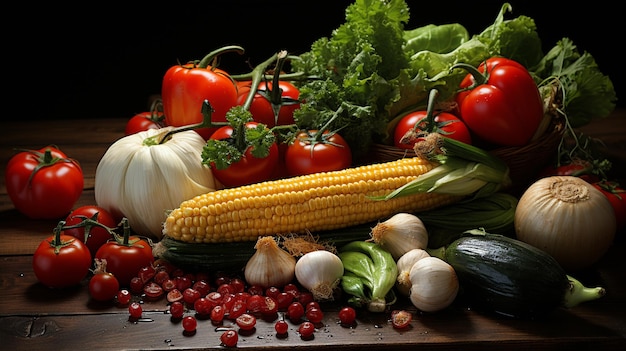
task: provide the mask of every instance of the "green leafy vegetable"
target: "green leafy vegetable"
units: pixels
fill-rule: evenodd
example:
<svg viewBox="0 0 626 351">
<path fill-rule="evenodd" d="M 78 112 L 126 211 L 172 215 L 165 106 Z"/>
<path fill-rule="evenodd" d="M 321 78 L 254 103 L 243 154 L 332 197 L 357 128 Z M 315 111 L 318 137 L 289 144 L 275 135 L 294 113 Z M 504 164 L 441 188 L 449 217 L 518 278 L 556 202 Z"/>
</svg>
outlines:
<svg viewBox="0 0 626 351">
<path fill-rule="evenodd" d="M 466 72 L 459 69 L 450 70 L 457 62 L 476 66 L 492 56 L 503 56 L 521 63 L 529 69 L 539 84 L 549 77 L 560 80 L 563 105 L 575 126 L 585 125 L 591 118 L 606 116 L 614 109 L 615 93 L 609 78 L 600 73 L 594 60 L 586 53 L 580 56 L 570 42 L 563 40 L 544 57 L 542 45 L 534 20 L 527 15 L 505 20 L 505 15 L 513 9 L 509 3 L 504 3 L 493 22 L 481 32 L 470 36 L 461 24 L 428 25 L 405 30 L 409 17 L 409 8 L 404 0 L 357 0 L 346 9 L 346 21 L 328 37 L 320 38 L 312 44 L 311 49 L 292 61 L 292 70 L 320 78 L 300 83 L 301 109 L 295 111 L 294 118 L 300 128 L 316 129 L 333 119 L 330 130 L 340 130 L 353 151 L 353 158 L 357 163 L 365 156 L 374 143 L 389 143 L 389 132 L 401 115 L 426 106 L 429 90 L 438 89 L 441 102 L 452 101 Z"/>
<path fill-rule="evenodd" d="M 561 101 L 563 111 L 566 115 L 571 127 L 576 128 L 586 125 L 594 118 L 603 118 L 608 116 L 615 108 L 617 97 L 612 83 L 609 77 L 603 74 L 600 70 L 592 55 L 586 52 L 580 54 L 573 42 L 567 38 L 562 38 L 541 60 L 531 71 L 540 79 L 544 79 L 543 86 L 555 85 L 556 89 L 547 89 L 548 92 L 555 91 L 563 97 L 556 99 Z"/>
</svg>

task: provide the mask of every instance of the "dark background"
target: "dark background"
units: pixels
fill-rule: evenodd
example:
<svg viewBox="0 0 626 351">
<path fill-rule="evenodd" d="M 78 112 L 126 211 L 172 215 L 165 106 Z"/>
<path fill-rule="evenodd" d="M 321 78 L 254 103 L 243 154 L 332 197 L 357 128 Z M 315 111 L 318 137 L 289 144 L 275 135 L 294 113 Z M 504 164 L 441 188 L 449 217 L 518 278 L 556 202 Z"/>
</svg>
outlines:
<svg viewBox="0 0 626 351">
<path fill-rule="evenodd" d="M 5 98 L 12 111 L 18 112 L 17 118 L 39 119 L 130 118 L 135 113 L 147 110 L 150 95 L 160 93 L 161 79 L 166 70 L 177 63 L 198 59 L 221 46 L 236 44 L 246 48 L 245 55 L 229 54 L 223 58 L 222 67 L 239 74 L 247 71 L 248 63 L 253 65 L 263 61 L 278 50 L 285 49 L 294 55 L 308 51 L 312 42 L 321 37 L 330 35 L 332 31 L 345 21 L 345 8 L 354 1 L 316 1 L 310 2 L 267 0 L 246 1 L 235 0 L 227 2 L 168 2 L 143 6 L 129 2 L 122 6 L 106 2 L 86 8 L 61 6 L 55 2 L 18 9 L 5 13 L 4 29 L 5 91 Z M 625 81 L 622 66 L 626 15 L 622 5 L 613 8 L 603 1 L 590 2 L 576 8 L 571 1 L 514 1 L 507 19 L 523 15 L 534 18 L 546 52 L 562 37 L 571 38 L 581 51 L 588 51 L 594 56 L 602 72 L 610 76 L 618 95 L 618 106 L 624 106 Z M 472 35 L 492 24 L 504 1 L 409 1 L 411 20 L 407 29 L 429 24 L 462 23 Z"/>
</svg>

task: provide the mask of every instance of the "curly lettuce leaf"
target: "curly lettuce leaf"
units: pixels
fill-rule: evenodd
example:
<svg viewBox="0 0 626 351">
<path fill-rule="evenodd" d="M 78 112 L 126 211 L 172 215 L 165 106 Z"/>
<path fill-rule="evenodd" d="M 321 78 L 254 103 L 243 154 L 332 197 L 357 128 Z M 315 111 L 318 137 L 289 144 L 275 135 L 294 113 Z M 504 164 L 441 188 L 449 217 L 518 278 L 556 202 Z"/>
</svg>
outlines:
<svg viewBox="0 0 626 351">
<path fill-rule="evenodd" d="M 562 96 L 562 110 L 567 116 L 570 125 L 574 128 L 584 126 L 594 119 L 607 117 L 616 107 L 617 96 L 611 79 L 602 73 L 592 55 L 587 52 L 580 54 L 573 42 L 567 38 L 563 38 L 553 47 L 531 71 L 539 79 L 549 83 L 554 82 Z"/>
<path fill-rule="evenodd" d="M 470 35 L 465 27 L 458 23 L 452 23 L 440 25 L 431 24 L 405 31 L 404 36 L 406 43 L 404 48 L 408 55 L 412 55 L 417 52 L 426 50 L 444 54 L 453 50 L 470 39 Z"/>
<path fill-rule="evenodd" d="M 365 154 L 373 141 L 380 138 L 381 131 L 385 131 L 387 121 L 385 110 L 389 100 L 397 96 L 397 88 L 392 81 L 408 66 L 408 55 L 404 55 L 403 46 L 405 42 L 403 38 L 404 26 L 409 21 L 409 11 L 406 2 L 402 0 L 357 0 L 346 9 L 346 22 L 333 31 L 330 38 L 320 38 L 312 44 L 311 50 L 300 55 L 300 59 L 292 62 L 293 69 L 319 78 L 319 80 L 307 82 L 299 86 L 301 99 L 306 102 L 294 114 L 294 118 L 299 127 L 316 129 L 329 123 L 329 130 L 340 131 L 350 146 L 355 160 Z"/>
<path fill-rule="evenodd" d="M 523 15 L 509 20 L 503 19 L 506 13 L 512 11 L 512 6 L 508 3 L 504 3 L 494 23 L 488 27 L 475 37 L 489 45 L 492 56 L 502 56 L 516 61 L 527 67 L 531 67 L 538 63 L 543 56 L 541 40 L 537 32 L 536 24 L 532 18 Z"/>
</svg>

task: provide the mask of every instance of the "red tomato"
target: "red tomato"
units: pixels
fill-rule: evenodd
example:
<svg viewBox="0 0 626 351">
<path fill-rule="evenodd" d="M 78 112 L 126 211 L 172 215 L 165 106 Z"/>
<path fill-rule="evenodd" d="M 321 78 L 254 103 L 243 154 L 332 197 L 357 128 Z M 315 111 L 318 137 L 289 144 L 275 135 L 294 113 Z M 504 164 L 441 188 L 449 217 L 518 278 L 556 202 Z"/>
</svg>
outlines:
<svg viewBox="0 0 626 351">
<path fill-rule="evenodd" d="M 231 347 L 231 348 L 236 346 L 238 342 L 238 333 L 234 330 L 228 330 L 223 332 L 220 336 L 220 340 L 222 344 L 226 347 Z"/>
<path fill-rule="evenodd" d="M 338 316 L 342 325 L 352 325 L 355 323 L 356 317 L 356 310 L 352 307 L 343 307 L 339 312 Z"/>
<path fill-rule="evenodd" d="M 472 132 L 487 142 L 502 146 L 519 146 L 526 145 L 535 133 L 543 117 L 543 102 L 537 86 L 532 77 L 522 65 L 512 60 L 494 57 L 489 59 L 478 67 L 478 71 L 485 75 L 475 74 L 477 75 L 468 74 L 460 84 L 460 88 L 472 88 L 457 94 L 456 100 L 459 106 L 461 118 Z"/>
<path fill-rule="evenodd" d="M 301 323 L 298 328 L 298 332 L 303 339 L 307 339 L 312 337 L 315 331 L 315 326 L 312 322 L 306 321 L 302 323 Z"/>
<path fill-rule="evenodd" d="M 125 129 L 125 135 L 129 135 L 133 134 L 150 129 L 158 129 L 162 127 L 161 122 L 164 118 L 162 112 L 155 113 L 147 111 L 139 113 L 130 118 L 127 123 Z"/>
<path fill-rule="evenodd" d="M 407 328 L 410 324 L 412 320 L 412 314 L 409 312 L 405 310 L 394 310 L 391 314 L 391 322 L 393 327 L 397 329 L 402 329 Z"/>
<path fill-rule="evenodd" d="M 471 134 L 464 122 L 454 115 L 450 113 L 443 112 L 436 115 L 434 120 L 437 125 L 435 131 L 445 136 L 468 144 L 472 144 Z M 394 131 L 394 145 L 399 148 L 406 149 L 412 149 L 417 139 L 409 140 L 403 143 L 403 139 L 407 133 L 414 130 L 416 123 L 427 117 L 427 111 L 415 111 L 404 116 L 397 124 Z M 428 126 L 422 123 L 416 131 L 427 131 Z"/>
<path fill-rule="evenodd" d="M 548 166 L 541 170 L 539 174 L 540 177 L 555 176 L 575 176 L 580 178 L 590 183 L 594 183 L 600 181 L 600 177 L 596 174 L 593 173 L 594 169 L 593 165 L 589 162 L 584 160 L 575 160 L 570 163 L 557 166 Z"/>
<path fill-rule="evenodd" d="M 271 128 L 277 125 L 285 125 L 294 124 L 293 111 L 300 107 L 299 99 L 299 91 L 297 87 L 288 81 L 279 81 L 279 91 L 274 91 L 272 82 L 261 82 L 258 86 L 257 91 L 248 110 L 252 113 L 254 121 L 264 124 Z M 248 97 L 250 90 L 250 82 L 246 85 L 240 85 L 238 99 L 237 101 L 239 105 L 244 105 Z M 278 109 L 278 115 L 275 114 L 274 108 Z"/>
<path fill-rule="evenodd" d="M 93 275 L 89 282 L 89 291 L 90 295 L 94 300 L 101 301 L 106 301 L 113 300 L 117 296 L 119 289 L 119 283 L 116 277 L 109 273 L 98 273 Z"/>
<path fill-rule="evenodd" d="M 615 213 L 616 221 L 616 227 L 618 232 L 625 228 L 626 228 L 626 190 L 622 187 L 616 183 L 604 181 L 596 182 L 591 185 L 600 190 L 607 198 L 611 204 Z"/>
<path fill-rule="evenodd" d="M 137 276 L 142 267 L 153 264 L 154 258 L 151 246 L 147 241 L 135 236 L 130 236 L 126 233 L 124 239 L 119 241 L 113 240 L 102 245 L 96 253 L 95 258 L 107 260 L 107 271 L 116 276 L 119 282 L 121 287 L 129 287 L 132 278 Z"/>
<path fill-rule="evenodd" d="M 233 187 L 266 181 L 270 179 L 274 172 L 279 160 L 278 147 L 274 142 L 269 149 L 269 156 L 262 158 L 258 158 L 252 155 L 252 148 L 248 147 L 243 156 L 238 162 L 230 164 L 226 169 L 218 169 L 213 162 L 210 167 L 216 179 L 226 187 Z M 233 132 L 232 126 L 223 126 L 213 133 L 210 138 L 217 140 L 222 140 L 229 139 Z M 257 127 L 258 122 L 248 122 L 245 127 L 252 129 Z"/>
<path fill-rule="evenodd" d="M 38 280 L 43 284 L 52 288 L 62 288 L 77 285 L 87 276 L 92 262 L 92 258 L 88 248 L 82 241 L 72 236 L 60 234 L 60 228 L 56 228 L 55 235 L 49 237 L 40 243 L 33 255 L 33 270 Z"/>
<path fill-rule="evenodd" d="M 327 131 L 320 135 L 316 130 L 298 133 L 293 143 L 288 146 L 285 155 L 285 160 L 288 176 L 295 176 L 330 171 L 340 170 L 350 167 L 352 163 L 352 154 L 349 146 L 343 137 L 338 134 Z"/>
<path fill-rule="evenodd" d="M 179 126 L 196 124 L 203 121 L 202 107 L 205 100 L 209 102 L 213 110 L 211 117 L 212 122 L 226 122 L 225 116 L 229 109 L 237 104 L 237 89 L 235 83 L 225 71 L 204 65 L 186 64 L 171 67 L 165 73 L 162 84 L 162 99 L 165 121 L 168 126 Z M 195 130 L 206 140 L 218 128 L 202 128 Z"/>
<path fill-rule="evenodd" d="M 10 159 L 6 168 L 5 177 L 7 192 L 17 210 L 32 219 L 54 219 L 65 218 L 82 194 L 84 183 L 83 172 L 81 167 L 77 161 L 69 158 L 62 151 L 55 147 L 48 146 L 38 150 L 28 150 L 17 153 Z"/>
<path fill-rule="evenodd" d="M 114 228 L 118 225 L 113 215 L 101 207 L 93 205 L 85 205 L 75 209 L 66 217 L 66 227 L 77 225 L 88 219 L 99 223 L 110 228 Z M 94 257 L 98 249 L 105 243 L 113 237 L 106 229 L 96 225 L 92 225 L 87 221 L 87 226 L 74 228 L 64 229 L 64 234 L 73 236 L 84 242 L 90 250 L 92 257 Z M 86 237 L 87 228 L 89 227 L 88 234 Z"/>
<path fill-rule="evenodd" d="M 252 315 L 247 313 L 243 313 L 235 319 L 236 323 L 241 330 L 252 330 L 256 325 L 257 320 L 255 319 L 257 318 Z"/>
</svg>

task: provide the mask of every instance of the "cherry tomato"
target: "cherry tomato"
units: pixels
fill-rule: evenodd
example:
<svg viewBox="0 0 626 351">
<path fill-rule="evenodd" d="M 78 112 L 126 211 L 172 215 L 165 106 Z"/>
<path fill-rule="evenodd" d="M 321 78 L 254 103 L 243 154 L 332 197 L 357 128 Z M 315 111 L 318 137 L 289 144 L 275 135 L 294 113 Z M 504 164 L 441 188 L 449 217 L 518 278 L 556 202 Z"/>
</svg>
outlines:
<svg viewBox="0 0 626 351">
<path fill-rule="evenodd" d="M 106 210 L 98 206 L 92 205 L 85 205 L 75 209 L 67 216 L 65 226 L 73 226 L 78 225 L 86 219 L 99 223 L 110 228 L 116 228 L 117 222 L 113 215 Z M 64 234 L 73 236 L 85 242 L 91 253 L 94 258 L 98 249 L 105 243 L 113 237 L 105 228 L 94 225 L 87 224 L 89 227 L 88 235 L 85 237 L 87 227 L 80 227 L 64 229 Z"/>
<path fill-rule="evenodd" d="M 256 317 L 248 313 L 244 313 L 242 314 L 235 319 L 236 323 L 241 330 L 252 330 L 256 325 L 256 321 L 257 323 Z"/>
<path fill-rule="evenodd" d="M 270 179 L 278 163 L 278 147 L 274 142 L 269 149 L 269 156 L 262 158 L 258 158 L 252 155 L 252 147 L 248 147 L 239 161 L 231 164 L 226 169 L 218 169 L 215 164 L 211 164 L 211 168 L 214 176 L 226 187 L 233 187 L 266 181 Z M 216 140 L 223 140 L 231 138 L 233 131 L 232 126 L 225 126 L 220 128 L 212 134 L 210 138 Z M 245 124 L 246 128 L 253 129 L 260 125 L 256 122 L 249 122 Z"/>
<path fill-rule="evenodd" d="M 118 295 L 119 287 L 119 283 L 116 277 L 110 273 L 98 273 L 93 275 L 89 282 L 89 291 L 90 295 L 94 300 L 101 301 L 107 301 L 112 300 Z"/>
<path fill-rule="evenodd" d="M 324 314 L 322 310 L 318 307 L 311 307 L 306 309 L 306 318 L 311 322 L 315 324 L 319 323 L 323 320 Z"/>
<path fill-rule="evenodd" d="M 182 321 L 182 324 L 184 331 L 188 332 L 192 332 L 196 330 L 197 326 L 197 321 L 195 317 L 191 316 L 185 316 Z"/>
<path fill-rule="evenodd" d="M 319 133 L 315 130 L 298 133 L 293 143 L 288 146 L 285 155 L 285 160 L 288 176 L 294 176 L 345 169 L 351 166 L 352 162 L 352 154 L 349 146 L 343 137 L 338 134 L 327 131 L 323 133 Z"/>
<path fill-rule="evenodd" d="M 281 319 L 276 322 L 274 327 L 277 334 L 281 335 L 285 335 L 288 331 L 289 326 L 287 322 Z"/>
<path fill-rule="evenodd" d="M 175 301 L 171 303 L 169 308 L 170 314 L 172 318 L 182 318 L 184 314 L 184 306 L 182 302 L 178 301 Z"/>
<path fill-rule="evenodd" d="M 117 304 L 122 305 L 127 305 L 131 302 L 132 295 L 129 290 L 125 289 L 120 289 L 122 290 L 119 290 L 116 296 L 117 302 Z M 119 283 L 118 281 L 118 285 L 119 287 Z"/>
<path fill-rule="evenodd" d="M 55 235 L 49 237 L 41 242 L 33 254 L 33 269 L 36 276 L 39 281 L 46 286 L 53 288 L 62 288 L 77 285 L 88 275 L 92 262 L 91 255 L 86 245 L 81 241 L 72 236 L 60 234 L 61 230 L 60 226 L 55 229 Z"/>
<path fill-rule="evenodd" d="M 123 239 L 119 241 L 115 240 L 110 241 L 101 246 L 96 253 L 95 257 L 99 259 L 106 259 L 107 263 L 107 271 L 116 276 L 119 282 L 121 287 L 129 287 L 132 280 L 142 268 L 152 264 L 154 260 L 151 245 L 145 240 L 135 236 L 131 236 L 126 232 Z"/>
<path fill-rule="evenodd" d="M 247 300 L 246 302 L 247 306 L 249 312 L 254 313 L 260 313 L 262 309 L 262 306 L 265 304 L 264 297 L 260 295 L 256 294 L 255 295 L 251 295 Z"/>
<path fill-rule="evenodd" d="M 58 219 L 66 217 L 80 197 L 83 191 L 84 181 L 82 168 L 76 160 L 68 158 L 66 154 L 56 147 L 49 146 L 36 150 L 28 150 L 17 153 L 8 162 L 5 173 L 5 182 L 7 192 L 16 209 L 23 214 L 32 219 Z"/>
<path fill-rule="evenodd" d="M 266 316 L 270 316 L 273 315 L 278 312 L 278 305 L 275 299 L 271 297 L 267 296 L 263 296 L 264 302 L 261 307 L 261 313 Z"/>
<path fill-rule="evenodd" d="M 596 188 L 600 190 L 607 198 L 611 204 L 615 213 L 616 221 L 616 227 L 618 232 L 625 228 L 626 228 L 626 190 L 618 184 L 613 182 L 605 181 L 601 181 L 591 184 Z"/>
<path fill-rule="evenodd" d="M 305 311 L 303 305 L 299 302 L 292 302 L 287 309 L 287 314 L 288 318 L 292 321 L 298 321 L 304 317 L 305 313 Z"/>
<path fill-rule="evenodd" d="M 344 307 L 340 310 L 338 315 L 340 320 L 341 325 L 353 325 L 356 319 L 356 311 L 354 308 L 347 306 L 349 307 Z"/>
<path fill-rule="evenodd" d="M 221 334 L 220 339 L 221 343 L 226 347 L 234 347 L 237 345 L 238 339 L 238 334 L 236 331 L 232 330 L 228 330 Z"/>
<path fill-rule="evenodd" d="M 409 312 L 405 310 L 394 310 L 391 314 L 391 322 L 393 327 L 397 329 L 402 329 L 407 328 L 410 324 L 412 320 L 412 314 Z"/>
<path fill-rule="evenodd" d="M 211 117 L 212 122 L 226 122 L 225 116 L 229 109 L 237 104 L 237 89 L 228 73 L 223 70 L 208 66 L 209 61 L 203 60 L 199 65 L 193 64 L 176 65 L 167 70 L 163 79 L 161 92 L 165 121 L 168 126 L 179 126 L 196 124 L 202 122 L 204 118 L 202 112 L 203 102 L 207 99 L 213 110 Z M 206 141 L 216 128 L 202 128 L 196 130 Z"/>
<path fill-rule="evenodd" d="M 315 327 L 313 323 L 308 321 L 305 321 L 299 325 L 298 332 L 302 338 L 306 339 L 312 337 L 315 331 Z"/>
<path fill-rule="evenodd" d="M 600 182 L 600 177 L 594 173 L 594 167 L 592 163 L 588 161 L 584 160 L 577 159 L 567 164 L 563 164 L 558 166 L 550 165 L 541 170 L 538 177 L 557 176 L 575 176 L 580 178 L 590 183 Z"/>
<path fill-rule="evenodd" d="M 162 121 L 164 117 L 162 112 L 149 112 L 141 112 L 135 115 L 129 119 L 125 127 L 125 135 L 129 135 L 144 131 L 151 129 L 158 129 L 162 127 Z"/>
<path fill-rule="evenodd" d="M 412 149 L 415 143 L 420 138 L 410 137 L 405 140 L 405 135 L 415 130 L 419 133 L 419 131 L 429 131 L 429 126 L 424 121 L 427 115 L 427 111 L 415 111 L 401 118 L 394 130 L 394 145 L 399 148 L 406 149 Z M 464 122 L 454 115 L 450 113 L 443 112 L 438 114 L 433 118 L 436 125 L 435 131 L 445 136 L 468 144 L 472 144 L 471 134 Z M 416 123 L 421 122 L 415 129 Z"/>
<path fill-rule="evenodd" d="M 168 302 L 172 303 L 173 302 L 178 302 L 183 301 L 183 295 L 179 290 L 174 288 L 168 291 L 166 297 Z"/>
<path fill-rule="evenodd" d="M 260 82 L 256 92 L 248 110 L 252 113 L 254 121 L 264 124 L 271 128 L 277 125 L 285 125 L 294 124 L 293 111 L 300 107 L 299 99 L 299 91 L 297 87 L 288 81 L 279 81 L 279 90 L 275 91 L 272 82 Z M 246 84 L 240 84 L 237 103 L 244 106 L 250 92 L 250 81 Z M 275 114 L 274 108 L 278 108 L 278 115 Z"/>
<path fill-rule="evenodd" d="M 130 317 L 136 319 L 141 318 L 143 310 L 141 304 L 137 302 L 131 302 L 128 308 L 129 310 Z"/>
<path fill-rule="evenodd" d="M 143 292 L 147 298 L 154 300 L 161 298 L 165 293 L 163 288 L 158 284 L 152 281 L 150 281 L 145 284 L 143 288 Z"/>
<path fill-rule="evenodd" d="M 223 320 L 226 312 L 226 308 L 222 305 L 217 305 L 211 309 L 210 316 L 211 321 L 215 323 L 221 323 Z"/>
</svg>

